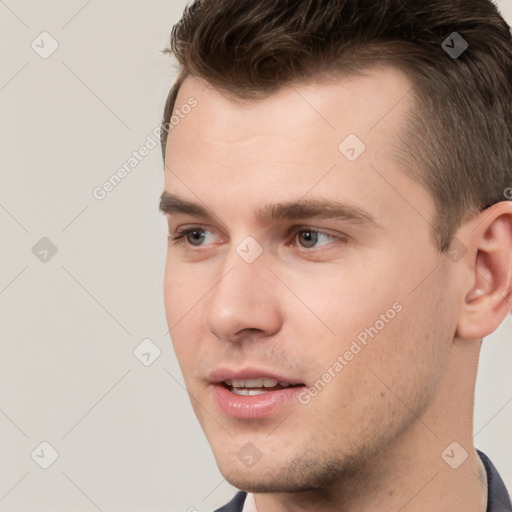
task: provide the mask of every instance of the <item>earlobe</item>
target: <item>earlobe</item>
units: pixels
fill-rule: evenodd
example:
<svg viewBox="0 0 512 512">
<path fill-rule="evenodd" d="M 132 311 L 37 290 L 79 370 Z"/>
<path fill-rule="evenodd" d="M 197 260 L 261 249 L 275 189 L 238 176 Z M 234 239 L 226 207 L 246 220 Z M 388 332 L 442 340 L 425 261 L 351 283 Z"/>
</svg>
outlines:
<svg viewBox="0 0 512 512">
<path fill-rule="evenodd" d="M 508 315 L 512 308 L 512 202 L 501 202 L 482 212 L 475 220 L 476 227 L 472 231 L 468 244 L 472 249 L 469 253 L 474 255 L 471 264 L 473 268 L 471 288 L 465 292 L 465 298 L 457 328 L 457 335 L 462 338 L 469 339 L 480 339 L 494 332 Z"/>
</svg>

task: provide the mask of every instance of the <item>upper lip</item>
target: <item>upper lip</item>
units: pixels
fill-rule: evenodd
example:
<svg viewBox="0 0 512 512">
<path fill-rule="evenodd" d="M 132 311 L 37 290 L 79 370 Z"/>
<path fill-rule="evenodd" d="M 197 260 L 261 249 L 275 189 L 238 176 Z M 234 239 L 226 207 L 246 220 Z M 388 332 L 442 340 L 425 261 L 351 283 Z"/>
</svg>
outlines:
<svg viewBox="0 0 512 512">
<path fill-rule="evenodd" d="M 280 374 L 271 370 L 253 367 L 245 367 L 240 369 L 218 368 L 209 373 L 208 378 L 209 383 L 219 384 L 227 380 L 242 380 L 264 378 L 274 379 L 280 382 L 284 382 L 292 385 L 303 384 L 303 382 L 291 377 Z"/>
</svg>

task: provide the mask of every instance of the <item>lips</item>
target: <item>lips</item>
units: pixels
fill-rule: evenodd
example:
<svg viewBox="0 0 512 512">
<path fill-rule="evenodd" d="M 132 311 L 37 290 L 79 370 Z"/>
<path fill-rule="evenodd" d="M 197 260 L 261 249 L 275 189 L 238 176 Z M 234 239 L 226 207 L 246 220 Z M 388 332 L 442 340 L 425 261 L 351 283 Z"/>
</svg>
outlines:
<svg viewBox="0 0 512 512">
<path fill-rule="evenodd" d="M 223 382 L 230 391 L 238 395 L 254 396 L 260 394 L 266 393 L 271 391 L 275 391 L 287 388 L 291 386 L 289 383 L 270 378 L 262 378 L 250 379 L 227 380 Z"/>
<path fill-rule="evenodd" d="M 237 388 L 241 388 L 245 387 L 250 388 L 256 387 L 263 388 L 272 388 L 277 386 L 286 387 L 290 386 L 290 384 L 286 382 L 270 378 L 262 377 L 255 379 L 245 379 L 231 380 L 229 379 L 224 381 L 228 386 L 232 386 Z"/>
<path fill-rule="evenodd" d="M 286 406 L 290 406 L 299 392 L 304 389 L 304 384 L 293 378 L 277 374 L 276 372 L 253 368 L 247 368 L 240 370 L 217 369 L 208 376 L 212 390 L 212 398 L 219 409 L 227 415 L 235 418 L 246 419 L 254 419 L 268 416 Z"/>
<path fill-rule="evenodd" d="M 298 385 L 303 385 L 303 383 L 295 378 L 281 375 L 273 371 L 260 368 L 247 367 L 239 370 L 233 370 L 225 368 L 220 368 L 211 372 L 208 377 L 208 381 L 213 384 L 228 383 L 233 386 L 238 387 L 272 387 L 279 384 L 283 387 Z"/>
</svg>

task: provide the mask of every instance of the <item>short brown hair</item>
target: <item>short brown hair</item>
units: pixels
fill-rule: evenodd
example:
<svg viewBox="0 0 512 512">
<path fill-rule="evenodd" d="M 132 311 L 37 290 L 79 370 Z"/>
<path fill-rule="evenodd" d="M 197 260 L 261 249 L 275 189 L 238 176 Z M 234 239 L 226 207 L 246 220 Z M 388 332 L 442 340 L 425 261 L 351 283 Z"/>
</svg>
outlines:
<svg viewBox="0 0 512 512">
<path fill-rule="evenodd" d="M 414 107 L 410 111 L 396 155 L 411 175 L 429 191 L 437 206 L 432 228 L 432 239 L 440 252 L 448 250 L 456 230 L 467 217 L 506 199 L 504 193 L 512 184 L 512 38 L 510 28 L 491 0 L 297 0 L 197 0 L 184 11 L 182 19 L 172 29 L 170 48 L 164 51 L 176 55 L 180 66 L 180 73 L 168 96 L 162 124 L 161 140 L 164 157 L 169 124 L 181 84 L 188 75 L 196 76 L 226 94 L 245 99 L 262 98 L 283 86 L 338 73 L 357 73 L 377 64 L 394 65 L 404 70 L 412 82 Z M 470 46 L 460 55 L 450 55 L 449 48 L 454 47 L 453 32 Z"/>
</svg>

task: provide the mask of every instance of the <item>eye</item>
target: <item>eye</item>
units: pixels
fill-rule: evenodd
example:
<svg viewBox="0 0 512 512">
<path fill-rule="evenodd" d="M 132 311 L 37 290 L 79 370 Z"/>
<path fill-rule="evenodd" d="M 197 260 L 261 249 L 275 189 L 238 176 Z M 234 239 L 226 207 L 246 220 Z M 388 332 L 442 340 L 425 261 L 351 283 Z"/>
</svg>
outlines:
<svg viewBox="0 0 512 512">
<path fill-rule="evenodd" d="M 294 238 L 300 248 L 307 249 L 313 249 L 337 241 L 344 241 L 343 237 L 332 235 L 315 229 L 303 227 L 295 231 Z M 173 241 L 175 246 L 184 245 L 190 247 L 200 247 L 212 244 L 207 242 L 214 236 L 209 230 L 197 226 L 178 230 L 174 236 L 167 237 Z"/>
<path fill-rule="evenodd" d="M 316 247 L 319 241 L 326 240 L 326 242 L 319 245 L 325 245 L 331 242 L 331 241 L 341 239 L 339 237 L 326 233 L 316 230 L 308 228 L 301 228 L 295 235 L 301 246 L 302 247 L 308 249 Z"/>
<path fill-rule="evenodd" d="M 209 231 L 202 228 L 196 227 L 184 229 L 182 230 L 178 230 L 177 234 L 173 236 L 169 236 L 169 239 L 172 239 L 174 241 L 174 245 L 180 245 L 186 242 L 187 244 L 196 247 L 198 247 L 205 244 L 202 243 L 207 239 L 207 233 L 211 234 Z"/>
</svg>

